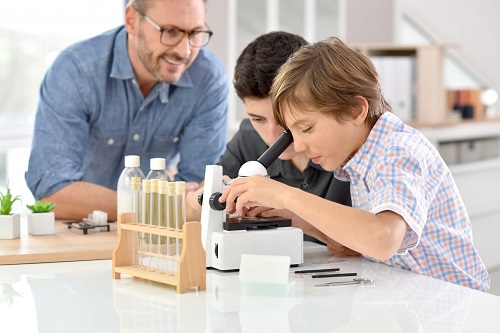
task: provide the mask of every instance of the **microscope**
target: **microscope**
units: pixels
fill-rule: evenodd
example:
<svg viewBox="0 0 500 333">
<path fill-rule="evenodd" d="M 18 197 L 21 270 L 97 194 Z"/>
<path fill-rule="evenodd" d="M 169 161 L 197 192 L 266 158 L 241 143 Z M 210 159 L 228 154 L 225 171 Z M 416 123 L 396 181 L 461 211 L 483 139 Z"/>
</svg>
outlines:
<svg viewBox="0 0 500 333">
<path fill-rule="evenodd" d="M 291 220 L 279 217 L 266 218 L 260 217 L 241 217 L 227 216 L 225 208 L 225 204 L 218 201 L 226 184 L 223 175 L 222 165 L 206 165 L 204 192 L 199 201 L 202 206 L 201 220 L 202 230 L 202 243 L 206 253 L 206 266 L 221 270 L 239 270 L 242 254 L 261 255 L 290 256 L 291 260 L 290 265 L 295 266 L 303 263 L 303 233 L 301 229 L 293 227 Z M 257 175 L 267 176 L 267 169 L 293 141 L 293 137 L 289 131 L 285 131 L 256 161 L 249 161 L 242 165 L 237 178 Z"/>
</svg>

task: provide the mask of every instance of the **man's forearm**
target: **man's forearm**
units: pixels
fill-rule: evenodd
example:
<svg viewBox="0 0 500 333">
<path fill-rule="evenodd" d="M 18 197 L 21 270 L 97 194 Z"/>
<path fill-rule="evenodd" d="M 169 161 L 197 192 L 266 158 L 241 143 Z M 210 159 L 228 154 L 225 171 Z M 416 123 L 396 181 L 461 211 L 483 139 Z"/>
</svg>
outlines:
<svg viewBox="0 0 500 333">
<path fill-rule="evenodd" d="M 54 211 L 56 219 L 80 220 L 86 217 L 95 210 L 100 210 L 108 213 L 108 221 L 116 221 L 117 217 L 117 197 L 116 192 L 100 185 L 79 181 L 81 182 L 75 182 L 48 196 L 43 198 L 42 200 L 51 202 L 56 204 Z"/>
</svg>

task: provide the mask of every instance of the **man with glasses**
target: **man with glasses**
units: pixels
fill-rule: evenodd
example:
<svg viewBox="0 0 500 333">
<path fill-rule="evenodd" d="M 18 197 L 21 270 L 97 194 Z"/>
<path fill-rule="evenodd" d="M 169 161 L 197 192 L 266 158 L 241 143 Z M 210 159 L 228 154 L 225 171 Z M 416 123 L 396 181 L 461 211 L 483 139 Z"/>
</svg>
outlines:
<svg viewBox="0 0 500 333">
<path fill-rule="evenodd" d="M 140 155 L 143 173 L 149 172 L 149 158 L 164 157 L 170 166 L 178 162 L 175 179 L 190 182 L 195 185 L 201 181 L 207 164 L 215 164 L 225 149 L 227 125 L 227 77 L 222 63 L 206 47 L 213 33 L 205 22 L 205 0 L 132 0 L 127 6 L 125 12 L 125 25 L 69 47 L 60 54 L 46 74 L 41 87 L 31 154 L 26 179 L 34 197 L 56 203 L 55 216 L 60 219 L 82 219 L 94 210 L 107 211 L 109 220 L 116 220 L 116 191 L 117 181 L 124 166 L 124 155 Z"/>
</svg>

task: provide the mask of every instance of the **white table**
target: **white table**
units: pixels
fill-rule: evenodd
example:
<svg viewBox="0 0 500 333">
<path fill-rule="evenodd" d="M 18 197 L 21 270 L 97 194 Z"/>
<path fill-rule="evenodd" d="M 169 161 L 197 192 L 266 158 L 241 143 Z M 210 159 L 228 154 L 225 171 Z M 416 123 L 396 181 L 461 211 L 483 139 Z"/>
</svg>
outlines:
<svg viewBox="0 0 500 333">
<path fill-rule="evenodd" d="M 315 332 L 500 332 L 500 297 L 368 261 L 361 258 L 331 257 L 323 246 L 305 243 L 305 263 L 301 268 L 339 267 L 342 272 L 357 272 L 359 277 L 375 280 L 376 284 L 371 286 L 352 285 L 348 286 L 314 287 L 318 283 L 353 279 L 343 278 L 313 279 L 309 277 L 297 277 L 292 273 L 288 293 L 270 292 L 246 293 L 241 291 L 237 272 L 223 272 L 209 270 L 207 274 L 207 290 L 203 292 L 194 291 L 178 295 L 173 287 L 127 277 L 117 280 L 111 278 L 111 260 L 104 260 L 0 266 L 0 332 L 150 332 Z"/>
</svg>

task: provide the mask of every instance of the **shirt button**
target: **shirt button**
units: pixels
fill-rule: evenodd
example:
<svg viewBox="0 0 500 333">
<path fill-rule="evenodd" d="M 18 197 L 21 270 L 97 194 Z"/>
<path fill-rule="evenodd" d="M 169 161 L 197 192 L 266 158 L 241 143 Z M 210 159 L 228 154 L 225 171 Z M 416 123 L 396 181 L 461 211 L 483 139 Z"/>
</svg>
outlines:
<svg viewBox="0 0 500 333">
<path fill-rule="evenodd" d="M 135 141 L 139 141 L 140 137 L 141 136 L 137 133 L 133 135 L 133 140 Z"/>
<path fill-rule="evenodd" d="M 116 142 L 115 141 L 113 138 L 109 138 L 107 142 L 108 145 L 112 145 Z"/>
<path fill-rule="evenodd" d="M 133 84 L 137 86 L 137 82 L 134 78 L 132 81 Z"/>
<path fill-rule="evenodd" d="M 179 137 L 174 137 L 172 141 L 174 142 L 172 143 L 176 143 L 181 139 Z"/>
<path fill-rule="evenodd" d="M 303 183 L 302 186 L 304 188 L 308 188 L 309 187 L 308 183 Z"/>
</svg>

